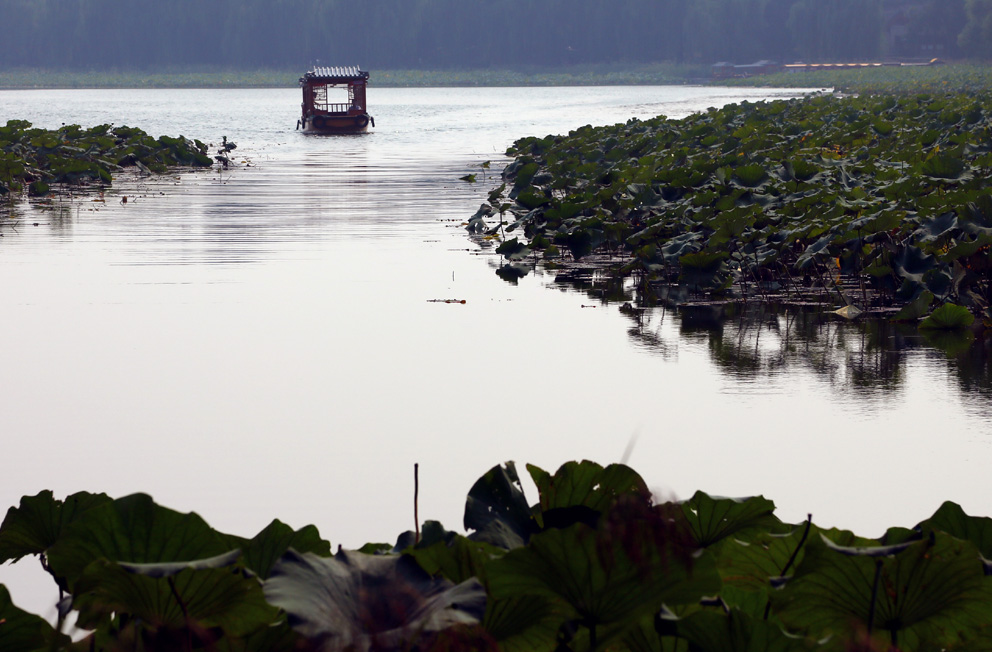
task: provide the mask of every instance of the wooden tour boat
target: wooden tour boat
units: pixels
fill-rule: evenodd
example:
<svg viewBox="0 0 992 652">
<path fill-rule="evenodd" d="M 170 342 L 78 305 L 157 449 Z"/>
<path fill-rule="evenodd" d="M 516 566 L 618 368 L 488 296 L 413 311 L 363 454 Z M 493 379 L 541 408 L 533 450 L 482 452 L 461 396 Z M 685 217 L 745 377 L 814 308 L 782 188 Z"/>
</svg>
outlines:
<svg viewBox="0 0 992 652">
<path fill-rule="evenodd" d="M 366 97 L 366 89 L 370 73 L 357 67 L 330 67 L 314 66 L 299 81 L 303 91 L 302 116 L 296 127 L 308 133 L 365 133 L 370 125 L 375 127 L 374 118 L 367 112 Z"/>
</svg>

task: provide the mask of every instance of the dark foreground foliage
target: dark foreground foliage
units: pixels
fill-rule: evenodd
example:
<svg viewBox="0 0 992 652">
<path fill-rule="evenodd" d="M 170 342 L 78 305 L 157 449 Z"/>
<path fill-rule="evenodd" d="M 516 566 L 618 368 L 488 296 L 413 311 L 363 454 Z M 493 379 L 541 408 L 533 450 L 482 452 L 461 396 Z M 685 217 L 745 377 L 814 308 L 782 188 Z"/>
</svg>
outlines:
<svg viewBox="0 0 992 652">
<path fill-rule="evenodd" d="M 676 120 L 660 118 L 596 128 L 587 125 L 564 136 L 521 138 L 507 153 L 516 158 L 504 171 L 504 182 L 468 223 L 471 232 L 506 237 L 497 250 L 511 262 L 502 270 L 525 274 L 528 260 L 573 261 L 596 257 L 620 276 L 631 276 L 644 285 L 681 286 L 702 298 L 739 297 L 793 301 L 815 298 L 864 311 L 906 308 L 897 318 L 913 320 L 948 302 L 987 320 L 992 319 L 992 191 L 989 187 L 992 157 L 992 95 L 986 93 L 914 94 L 856 97 L 818 96 L 797 100 L 737 104 Z"/>
<path fill-rule="evenodd" d="M 49 491 L 21 499 L 0 525 L 0 561 L 36 555 L 62 591 L 59 614 L 77 613 L 79 625 L 92 633 L 76 643 L 41 619 L 16 608 L 0 585 L 0 649 L 10 652 L 45 650 L 441 650 L 693 652 L 837 650 L 977 650 L 992 647 L 992 585 L 984 559 L 992 555 L 992 519 L 972 517 L 950 502 L 913 528 L 891 528 L 881 539 L 866 539 L 845 531 L 781 522 L 767 498 L 721 499 L 700 492 L 683 502 L 656 502 L 637 473 L 627 466 L 569 462 L 552 474 L 531 465 L 526 466 L 539 492 L 537 503 L 528 503 L 513 462 L 492 468 L 471 487 L 465 509 L 465 537 L 429 520 L 419 533 L 401 534 L 396 544 L 374 544 L 334 554 L 312 525 L 296 530 L 276 520 L 251 539 L 219 533 L 195 514 L 176 513 L 139 494 L 118 499 L 82 492 L 58 501 Z"/>
<path fill-rule="evenodd" d="M 32 127 L 31 122 L 10 119 L 0 130 L 0 196 L 25 190 L 32 195 L 46 195 L 54 185 L 111 184 L 113 174 L 129 167 L 139 169 L 141 173 L 164 172 L 170 167 L 180 166 L 210 167 L 214 161 L 207 155 L 207 145 L 199 141 L 192 141 L 181 136 L 177 138 L 162 136 L 156 139 L 139 129 L 124 126 L 100 125 L 85 129 L 77 125 L 68 125 L 52 130 Z"/>
</svg>

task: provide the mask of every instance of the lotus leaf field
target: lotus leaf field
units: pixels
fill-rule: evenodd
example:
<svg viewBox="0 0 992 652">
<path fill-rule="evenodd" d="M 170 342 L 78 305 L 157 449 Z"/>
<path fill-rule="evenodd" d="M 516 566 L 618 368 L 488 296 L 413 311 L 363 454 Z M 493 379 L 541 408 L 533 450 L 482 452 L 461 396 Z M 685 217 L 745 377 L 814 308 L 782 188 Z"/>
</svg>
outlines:
<svg viewBox="0 0 992 652">
<path fill-rule="evenodd" d="M 746 299 L 801 303 L 819 302 L 848 309 L 848 315 L 870 312 L 913 322 L 943 305 L 962 322 L 979 316 L 978 328 L 992 320 L 992 193 L 988 181 L 992 163 L 992 95 L 985 93 L 893 94 L 846 97 L 818 95 L 802 99 L 737 104 L 675 120 L 661 117 L 596 128 L 587 125 L 564 136 L 520 138 L 507 152 L 515 158 L 503 171 L 503 182 L 468 222 L 468 230 L 480 237 L 502 239 L 497 249 L 508 261 L 499 272 L 505 278 L 519 277 L 540 259 L 554 266 L 587 263 L 636 280 L 644 298 L 652 288 L 677 286 L 703 300 Z"/>
<path fill-rule="evenodd" d="M 139 129 L 124 126 L 100 125 L 85 129 L 77 125 L 69 125 L 53 130 L 32 127 L 31 123 L 21 120 L 10 120 L 0 130 L 0 197 L 26 189 L 31 196 L 46 196 L 54 185 L 111 184 L 113 175 L 127 168 L 135 168 L 144 174 L 167 171 L 170 167 L 210 167 L 214 162 L 207 154 L 207 145 L 199 141 L 165 136 L 155 139 Z"/>
<path fill-rule="evenodd" d="M 396 544 L 368 544 L 359 550 L 335 552 L 312 525 L 296 530 L 277 520 L 250 539 L 218 532 L 194 513 L 177 513 L 140 494 L 118 498 L 82 492 L 58 500 L 48 490 L 22 499 L 0 524 L 0 561 L 35 555 L 60 589 L 58 627 L 13 605 L 7 590 L 0 585 L 0 648 L 7 652 L 46 650 L 484 650 L 529 651 L 608 650 L 638 652 L 685 651 L 982 650 L 992 646 L 992 578 L 987 577 L 992 549 L 992 519 L 969 516 L 950 501 L 913 528 L 892 527 L 879 539 L 862 538 L 847 531 L 781 522 L 771 500 L 717 498 L 701 492 L 682 502 L 656 502 L 635 470 L 619 463 L 606 467 L 587 461 L 566 463 L 553 474 L 528 464 L 527 469 L 540 495 L 529 504 L 513 462 L 489 470 L 469 491 L 463 519 L 467 537 L 428 520 L 419 531 L 401 534 Z M 74 642 L 60 630 L 71 611 L 86 635 Z"/>
</svg>

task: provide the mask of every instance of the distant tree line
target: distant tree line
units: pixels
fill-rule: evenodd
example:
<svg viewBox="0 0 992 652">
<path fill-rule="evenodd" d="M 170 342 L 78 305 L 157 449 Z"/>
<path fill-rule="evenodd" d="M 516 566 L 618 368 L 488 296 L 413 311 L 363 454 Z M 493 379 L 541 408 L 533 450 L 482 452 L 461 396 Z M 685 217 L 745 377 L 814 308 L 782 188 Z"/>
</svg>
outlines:
<svg viewBox="0 0 992 652">
<path fill-rule="evenodd" d="M 0 0 L 0 68 L 31 67 L 74 69 L 146 69 L 206 67 L 257 68 L 301 68 L 319 59 L 321 63 L 397 69 L 446 69 L 668 62 L 685 63 L 773 61 L 841 61 L 901 57 L 992 58 L 992 0 Z"/>
</svg>

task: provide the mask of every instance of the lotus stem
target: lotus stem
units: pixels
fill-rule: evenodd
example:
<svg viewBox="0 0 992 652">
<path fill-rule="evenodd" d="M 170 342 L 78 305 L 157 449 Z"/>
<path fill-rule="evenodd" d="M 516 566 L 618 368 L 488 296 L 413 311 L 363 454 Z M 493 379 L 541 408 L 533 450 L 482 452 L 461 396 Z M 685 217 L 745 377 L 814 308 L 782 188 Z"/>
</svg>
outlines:
<svg viewBox="0 0 992 652">
<path fill-rule="evenodd" d="M 872 590 L 871 600 L 867 624 L 867 632 L 870 637 L 873 629 L 876 603 L 878 589 L 882 566 L 882 560 L 877 558 L 875 563 L 876 567 Z M 892 629 L 891 633 L 892 637 L 892 645 L 896 646 L 896 629 Z"/>
<path fill-rule="evenodd" d="M 415 545 L 419 544 L 420 540 L 419 515 L 418 512 L 419 484 L 419 463 L 414 463 L 414 507 L 415 529 Z"/>
</svg>

